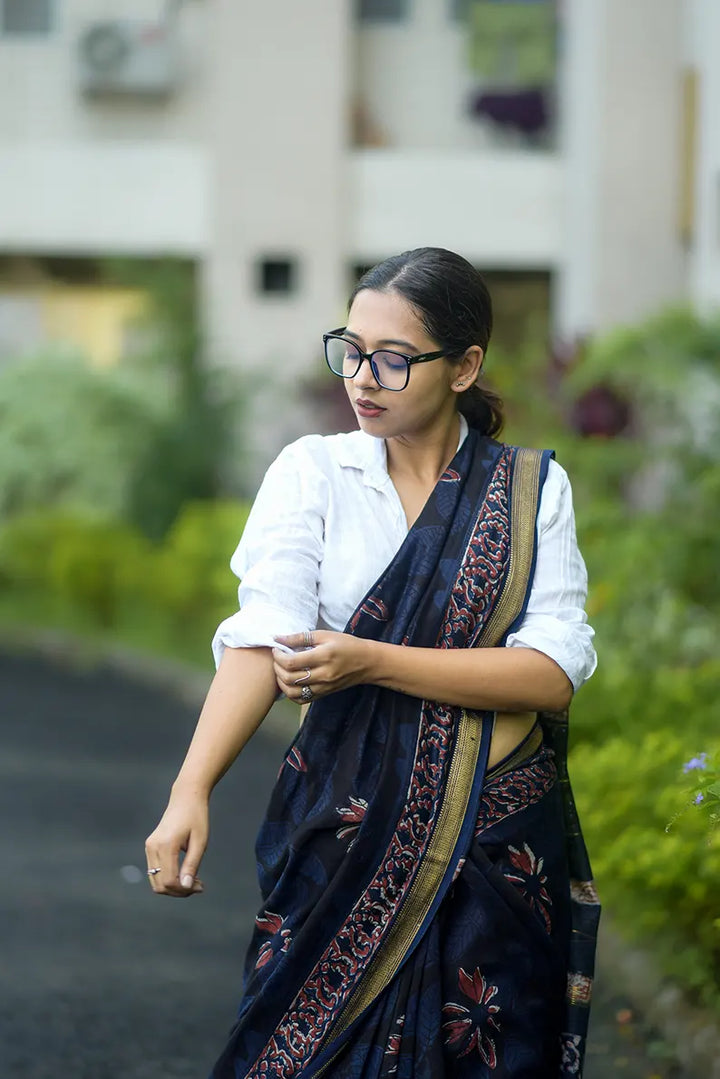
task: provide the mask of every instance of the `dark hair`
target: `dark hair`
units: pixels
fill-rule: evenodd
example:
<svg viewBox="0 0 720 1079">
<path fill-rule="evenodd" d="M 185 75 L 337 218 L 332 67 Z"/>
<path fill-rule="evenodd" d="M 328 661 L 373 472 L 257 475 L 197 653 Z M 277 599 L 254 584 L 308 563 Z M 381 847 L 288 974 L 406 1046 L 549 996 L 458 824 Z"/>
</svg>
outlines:
<svg viewBox="0 0 720 1079">
<path fill-rule="evenodd" d="M 382 292 L 396 291 L 415 309 L 427 333 L 446 353 L 447 359 L 459 361 L 470 346 L 479 345 L 486 355 L 492 328 L 492 305 L 489 293 L 481 274 L 462 256 L 441 248 L 424 247 L 411 250 L 384 260 L 364 274 L 353 291 L 348 305 L 349 309 L 358 293 L 367 289 Z M 493 391 L 475 384 L 461 394 L 458 409 L 471 425 L 490 437 L 500 434 L 504 420 L 502 399 Z"/>
</svg>

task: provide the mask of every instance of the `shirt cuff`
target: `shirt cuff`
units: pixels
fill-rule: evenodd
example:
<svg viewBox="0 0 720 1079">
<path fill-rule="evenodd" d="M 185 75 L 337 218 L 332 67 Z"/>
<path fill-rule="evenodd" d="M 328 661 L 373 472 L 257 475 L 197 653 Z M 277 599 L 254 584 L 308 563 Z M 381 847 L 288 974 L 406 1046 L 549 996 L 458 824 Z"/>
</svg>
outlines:
<svg viewBox="0 0 720 1079">
<path fill-rule="evenodd" d="M 277 644 L 275 636 L 301 633 L 313 628 L 303 624 L 285 610 L 260 602 L 253 602 L 246 605 L 219 625 L 212 640 L 212 650 L 216 668 L 219 667 L 225 648 L 260 647 L 276 648 L 288 652 L 292 651 L 289 647 Z"/>
</svg>

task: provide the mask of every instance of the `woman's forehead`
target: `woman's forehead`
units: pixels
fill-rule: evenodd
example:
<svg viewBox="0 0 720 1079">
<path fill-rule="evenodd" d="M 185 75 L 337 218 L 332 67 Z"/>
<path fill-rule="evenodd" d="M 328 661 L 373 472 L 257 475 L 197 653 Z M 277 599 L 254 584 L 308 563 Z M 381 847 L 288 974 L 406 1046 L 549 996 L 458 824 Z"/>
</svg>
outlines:
<svg viewBox="0 0 720 1079">
<path fill-rule="evenodd" d="M 412 305 L 396 292 L 381 292 L 364 288 L 354 299 L 348 317 L 347 329 L 367 343 L 371 340 L 381 342 L 391 341 L 405 342 L 414 346 L 420 346 L 430 341 L 421 320 Z"/>
</svg>

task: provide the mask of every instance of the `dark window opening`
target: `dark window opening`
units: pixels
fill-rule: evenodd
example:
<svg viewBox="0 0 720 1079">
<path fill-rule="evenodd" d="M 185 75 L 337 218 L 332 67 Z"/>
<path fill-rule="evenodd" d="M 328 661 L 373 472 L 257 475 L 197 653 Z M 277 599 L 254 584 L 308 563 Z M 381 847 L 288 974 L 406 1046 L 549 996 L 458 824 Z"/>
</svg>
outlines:
<svg viewBox="0 0 720 1079">
<path fill-rule="evenodd" d="M 407 18 L 409 5 L 408 0 L 357 0 L 357 18 L 361 21 L 401 21 Z"/>
<path fill-rule="evenodd" d="M 286 257 L 261 258 L 258 268 L 258 288 L 261 293 L 269 295 L 287 295 L 296 291 L 298 286 L 298 266 L 296 258 Z"/>
<path fill-rule="evenodd" d="M 3 34 L 12 35 L 36 35 L 49 34 L 52 29 L 52 10 L 53 0 L 0 0 L 0 30 Z"/>
</svg>

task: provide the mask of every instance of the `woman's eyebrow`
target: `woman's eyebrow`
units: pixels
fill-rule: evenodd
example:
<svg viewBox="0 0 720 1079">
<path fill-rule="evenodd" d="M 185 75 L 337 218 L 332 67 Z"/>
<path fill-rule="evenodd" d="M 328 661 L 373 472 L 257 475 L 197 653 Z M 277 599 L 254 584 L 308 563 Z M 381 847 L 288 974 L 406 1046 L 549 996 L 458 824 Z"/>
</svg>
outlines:
<svg viewBox="0 0 720 1079">
<path fill-rule="evenodd" d="M 380 345 L 394 345 L 408 348 L 412 351 L 417 352 L 421 351 L 413 344 L 405 340 L 387 339 L 383 339 L 377 343 Z M 360 341 L 362 337 L 352 331 L 345 329 L 345 335 Z"/>
</svg>

